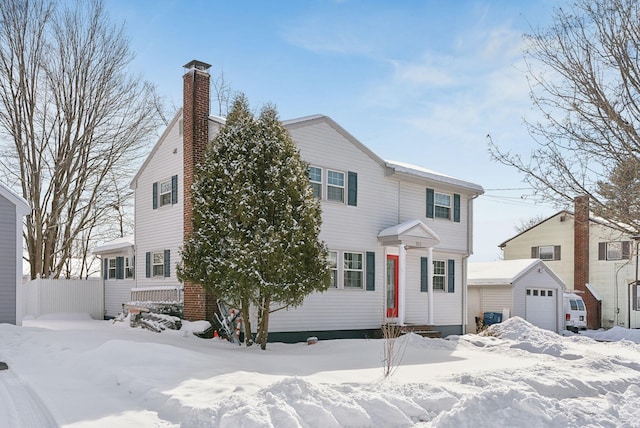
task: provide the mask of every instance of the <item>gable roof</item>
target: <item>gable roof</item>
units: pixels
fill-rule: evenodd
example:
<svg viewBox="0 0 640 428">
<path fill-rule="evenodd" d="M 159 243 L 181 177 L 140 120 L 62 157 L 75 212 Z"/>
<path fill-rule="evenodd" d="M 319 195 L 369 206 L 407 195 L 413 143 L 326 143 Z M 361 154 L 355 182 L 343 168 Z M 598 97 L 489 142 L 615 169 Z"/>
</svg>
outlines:
<svg viewBox="0 0 640 428">
<path fill-rule="evenodd" d="M 482 186 L 466 181 L 446 175 L 415 165 L 403 162 L 386 160 L 386 165 L 396 173 L 408 174 L 412 176 L 458 187 L 471 191 L 478 194 L 483 194 L 484 190 Z"/>
<path fill-rule="evenodd" d="M 440 243 L 440 239 L 437 234 L 419 219 L 415 219 L 406 221 L 397 225 L 386 228 L 379 232 L 378 237 L 379 241 L 386 245 L 396 245 L 400 243 L 405 243 L 413 247 L 422 248 L 427 248 L 432 247 Z"/>
<path fill-rule="evenodd" d="M 131 248 L 135 245 L 134 235 L 126 235 L 126 236 L 115 239 L 100 246 L 94 248 L 92 252 L 95 256 L 103 253 Z"/>
<path fill-rule="evenodd" d="M 18 215 L 26 215 L 30 213 L 31 209 L 27 201 L 9 188 L 9 187 L 2 183 L 0 183 L 0 196 L 2 196 L 11 202 L 16 208 Z"/>
<path fill-rule="evenodd" d="M 501 285 L 510 286 L 520 278 L 533 270 L 542 269 L 546 270 L 559 283 L 564 285 L 561 279 L 540 259 L 517 259 L 515 260 L 503 260 L 491 262 L 480 262 L 468 263 L 468 273 L 467 282 L 469 286 L 494 285 Z"/>
</svg>

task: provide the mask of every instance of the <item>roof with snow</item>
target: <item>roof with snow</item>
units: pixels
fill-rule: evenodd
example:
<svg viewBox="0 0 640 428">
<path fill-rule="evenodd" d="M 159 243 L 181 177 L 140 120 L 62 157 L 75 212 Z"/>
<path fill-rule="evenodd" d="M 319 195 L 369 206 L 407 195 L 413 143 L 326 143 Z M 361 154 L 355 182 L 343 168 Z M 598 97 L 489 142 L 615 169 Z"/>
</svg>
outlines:
<svg viewBox="0 0 640 428">
<path fill-rule="evenodd" d="M 543 268 L 546 270 L 560 282 L 562 282 L 552 270 L 540 259 L 518 259 L 514 260 L 503 260 L 491 262 L 484 262 L 468 263 L 468 286 L 495 285 L 502 285 L 509 286 L 533 269 Z"/>
<path fill-rule="evenodd" d="M 407 221 L 380 231 L 377 238 L 385 245 L 397 245 L 401 243 L 417 248 L 427 248 L 435 246 L 441 242 L 438 235 L 420 220 L 416 219 Z"/>
<path fill-rule="evenodd" d="M 134 235 L 132 234 L 114 240 L 97 247 L 91 252 L 96 255 L 114 251 L 117 251 L 130 248 L 134 246 L 135 242 Z"/>
<path fill-rule="evenodd" d="M 435 171 L 411 164 L 403 162 L 387 160 L 385 165 L 398 173 L 408 174 L 413 176 L 438 182 L 464 188 L 482 195 L 484 191 L 482 186 L 463 180 L 440 173 Z"/>
</svg>

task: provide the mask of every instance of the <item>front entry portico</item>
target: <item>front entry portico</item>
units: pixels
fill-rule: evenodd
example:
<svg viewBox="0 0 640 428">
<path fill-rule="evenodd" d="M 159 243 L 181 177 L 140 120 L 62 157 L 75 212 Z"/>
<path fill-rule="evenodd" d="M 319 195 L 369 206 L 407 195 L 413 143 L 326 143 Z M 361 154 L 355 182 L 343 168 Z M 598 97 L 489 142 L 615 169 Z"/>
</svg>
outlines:
<svg viewBox="0 0 640 428">
<path fill-rule="evenodd" d="M 416 250 L 428 251 L 428 258 L 431 263 L 433 259 L 433 247 L 439 244 L 440 240 L 436 233 L 434 232 L 419 219 L 407 221 L 380 231 L 377 239 L 384 247 L 397 247 L 397 255 L 387 255 L 386 264 L 386 318 L 396 318 L 397 324 L 404 325 L 405 321 L 406 295 L 406 255 L 407 251 Z M 427 322 L 433 325 L 433 285 L 432 276 L 428 275 L 428 306 L 427 310 L 428 316 Z"/>
</svg>

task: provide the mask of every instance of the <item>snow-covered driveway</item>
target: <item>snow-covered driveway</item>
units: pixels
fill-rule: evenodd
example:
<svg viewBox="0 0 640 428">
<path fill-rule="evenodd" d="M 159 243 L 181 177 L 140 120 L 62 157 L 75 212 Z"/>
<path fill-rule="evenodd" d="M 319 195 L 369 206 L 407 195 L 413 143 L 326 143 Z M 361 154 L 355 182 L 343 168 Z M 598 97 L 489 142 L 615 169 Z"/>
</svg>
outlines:
<svg viewBox="0 0 640 428">
<path fill-rule="evenodd" d="M 21 428 L 54 428 L 58 426 L 54 418 L 46 407 L 36 393 L 10 369 L 0 371 L 0 415 L 2 415 L 2 422 L 3 426 Z"/>
</svg>

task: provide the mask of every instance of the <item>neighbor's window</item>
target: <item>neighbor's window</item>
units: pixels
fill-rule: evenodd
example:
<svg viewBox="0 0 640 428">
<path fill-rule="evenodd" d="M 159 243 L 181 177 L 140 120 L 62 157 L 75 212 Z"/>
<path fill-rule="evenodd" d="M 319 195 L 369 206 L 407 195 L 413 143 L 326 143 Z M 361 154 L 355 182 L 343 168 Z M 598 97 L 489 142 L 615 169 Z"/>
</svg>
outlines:
<svg viewBox="0 0 640 428">
<path fill-rule="evenodd" d="M 330 287 L 337 288 L 338 284 L 338 253 L 335 251 L 329 251 L 328 256 L 329 267 L 331 272 L 331 278 Z"/>
<path fill-rule="evenodd" d="M 446 266 L 445 261 L 435 260 L 433 263 L 433 291 L 445 291 L 445 280 Z"/>
<path fill-rule="evenodd" d="M 345 178 L 344 173 L 336 171 L 328 170 L 327 173 L 327 200 L 342 202 L 344 202 L 345 184 Z"/>
<path fill-rule="evenodd" d="M 623 253 L 622 248 L 622 242 L 611 242 L 607 243 L 607 260 L 621 260 L 622 258 Z"/>
<path fill-rule="evenodd" d="M 344 272 L 344 288 L 363 288 L 363 278 L 364 274 L 363 265 L 363 253 L 358 253 L 344 252 L 344 262 L 343 266 Z"/>
<path fill-rule="evenodd" d="M 315 197 L 321 200 L 322 196 L 322 169 L 317 167 L 310 166 L 308 169 L 309 173 L 309 177 L 312 189 Z"/>
<path fill-rule="evenodd" d="M 132 260 L 133 259 L 129 257 L 125 257 L 125 278 L 129 279 L 130 278 L 134 278 L 134 266 Z"/>
<path fill-rule="evenodd" d="M 172 189 L 171 180 L 167 180 L 160 183 L 160 206 L 169 205 L 171 204 Z"/>
<path fill-rule="evenodd" d="M 153 276 L 164 276 L 164 253 L 162 252 L 156 252 L 152 254 Z"/>
<path fill-rule="evenodd" d="M 448 219 L 450 218 L 451 204 L 451 196 L 446 194 L 439 193 L 435 193 L 435 198 L 434 200 L 435 204 L 434 209 L 434 213 L 436 218 L 443 218 Z"/>
<path fill-rule="evenodd" d="M 108 278 L 111 279 L 115 279 L 116 277 L 116 260 L 115 258 L 112 258 L 108 259 Z"/>
<path fill-rule="evenodd" d="M 539 247 L 539 258 L 542 260 L 554 260 L 554 246 L 543 246 Z"/>
</svg>

